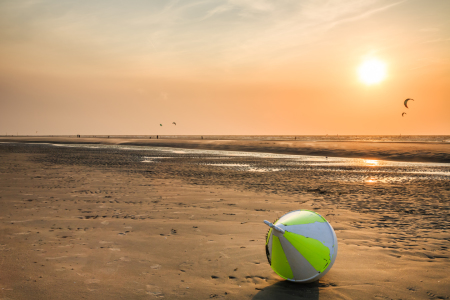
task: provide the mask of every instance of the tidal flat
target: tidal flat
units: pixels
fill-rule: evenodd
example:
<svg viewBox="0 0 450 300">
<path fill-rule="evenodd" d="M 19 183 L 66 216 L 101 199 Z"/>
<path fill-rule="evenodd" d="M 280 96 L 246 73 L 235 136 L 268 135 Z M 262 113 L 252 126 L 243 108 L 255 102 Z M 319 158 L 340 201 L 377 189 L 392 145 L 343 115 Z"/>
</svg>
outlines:
<svg viewBox="0 0 450 300">
<path fill-rule="evenodd" d="M 192 149 L 154 145 L 105 146 L 101 143 L 86 146 L 74 139 L 73 144 L 61 139 L 56 147 L 53 143 L 5 142 L 0 144 L 0 299 L 252 299 L 448 299 L 450 295 L 449 267 L 450 221 L 450 164 L 441 161 L 409 162 L 405 158 L 394 161 L 381 160 L 372 156 L 349 157 L 328 155 L 301 155 L 289 153 L 270 153 L 263 149 L 244 152 L 245 141 L 240 141 L 237 149 L 228 143 L 227 149 Z M 287 212 L 299 209 L 310 209 L 324 216 L 335 229 L 339 247 L 337 259 L 331 270 L 317 282 L 309 284 L 292 284 L 277 276 L 268 265 L 264 248 L 267 229 L 262 220 L 273 221 Z M 354 149 L 346 142 L 347 151 L 361 151 L 357 142 Z M 402 154 L 392 143 L 389 153 Z M 419 150 L 432 157 L 434 145 L 427 151 Z"/>
</svg>

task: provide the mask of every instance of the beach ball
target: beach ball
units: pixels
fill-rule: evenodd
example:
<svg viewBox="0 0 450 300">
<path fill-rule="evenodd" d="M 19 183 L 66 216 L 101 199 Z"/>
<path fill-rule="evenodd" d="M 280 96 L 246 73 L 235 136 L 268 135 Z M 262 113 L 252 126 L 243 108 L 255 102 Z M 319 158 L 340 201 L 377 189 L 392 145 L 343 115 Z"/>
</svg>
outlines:
<svg viewBox="0 0 450 300">
<path fill-rule="evenodd" d="M 295 282 L 312 282 L 317 280 L 326 274 L 332 266 L 336 258 L 338 249 L 337 238 L 332 226 L 319 214 L 313 211 L 307 210 L 297 210 L 286 214 L 273 223 L 266 221 L 263 222 L 270 227 L 267 235 L 266 244 L 266 254 L 270 265 L 275 272 L 284 279 Z"/>
</svg>

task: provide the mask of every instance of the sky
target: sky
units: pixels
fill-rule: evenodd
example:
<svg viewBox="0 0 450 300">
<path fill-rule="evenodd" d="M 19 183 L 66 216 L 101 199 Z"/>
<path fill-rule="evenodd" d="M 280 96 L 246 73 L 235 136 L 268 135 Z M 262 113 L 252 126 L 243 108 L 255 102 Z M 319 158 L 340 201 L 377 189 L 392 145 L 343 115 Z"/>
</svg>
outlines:
<svg viewBox="0 0 450 300">
<path fill-rule="evenodd" d="M 141 0 L 1 0 L 0 5 L 0 135 L 157 135 L 398 135 L 450 135 L 450 0 L 277 0 L 205 0 L 201 1 Z M 370 84 L 361 80 L 361 66 L 368 61 L 377 61 L 383 72 L 377 83 Z M 407 109 L 402 102 L 407 98 L 412 98 Z M 369 69 L 365 75 L 372 76 Z"/>
</svg>

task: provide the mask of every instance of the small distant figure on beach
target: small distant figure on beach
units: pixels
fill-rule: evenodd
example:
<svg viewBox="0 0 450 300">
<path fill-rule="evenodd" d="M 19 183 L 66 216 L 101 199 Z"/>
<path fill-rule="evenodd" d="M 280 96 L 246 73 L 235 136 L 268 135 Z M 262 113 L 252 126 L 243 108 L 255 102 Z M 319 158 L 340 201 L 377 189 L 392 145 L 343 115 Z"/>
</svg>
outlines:
<svg viewBox="0 0 450 300">
<path fill-rule="evenodd" d="M 203 139 L 203 136 L 201 136 L 201 139 Z"/>
<path fill-rule="evenodd" d="M 148 138 L 151 139 L 151 136 Z"/>
<path fill-rule="evenodd" d="M 159 139 L 159 136 L 157 134 L 157 139 Z"/>
</svg>

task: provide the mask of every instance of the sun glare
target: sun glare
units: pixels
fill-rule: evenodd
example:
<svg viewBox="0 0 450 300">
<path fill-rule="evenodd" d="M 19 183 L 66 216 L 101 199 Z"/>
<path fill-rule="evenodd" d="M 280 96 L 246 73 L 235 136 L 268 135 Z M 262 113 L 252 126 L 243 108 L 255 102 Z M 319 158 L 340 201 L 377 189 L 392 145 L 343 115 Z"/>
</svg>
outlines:
<svg viewBox="0 0 450 300">
<path fill-rule="evenodd" d="M 358 70 L 360 80 L 366 84 L 369 85 L 375 84 L 380 82 L 385 79 L 386 75 L 386 67 L 384 63 L 383 62 L 376 59 L 369 59 L 371 60 L 367 60 L 361 64 Z"/>
<path fill-rule="evenodd" d="M 372 160 L 366 159 L 365 158 L 364 163 L 369 166 L 374 166 L 378 165 L 379 162 L 376 160 Z"/>
</svg>

